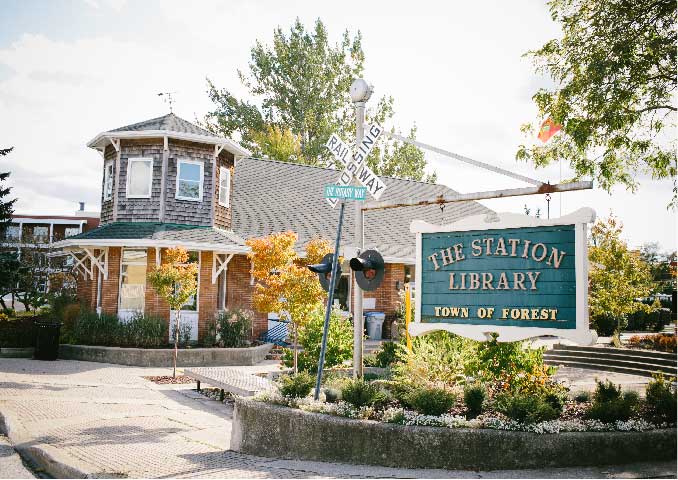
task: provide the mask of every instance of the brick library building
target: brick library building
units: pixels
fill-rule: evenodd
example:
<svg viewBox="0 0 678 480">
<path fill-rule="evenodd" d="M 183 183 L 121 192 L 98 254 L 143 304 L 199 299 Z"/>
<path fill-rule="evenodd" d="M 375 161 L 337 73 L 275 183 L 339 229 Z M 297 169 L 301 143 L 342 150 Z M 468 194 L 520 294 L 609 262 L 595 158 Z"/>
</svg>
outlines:
<svg viewBox="0 0 678 480">
<path fill-rule="evenodd" d="M 166 248 L 183 247 L 189 252 L 190 260 L 198 264 L 198 292 L 181 308 L 182 323 L 191 325 L 191 338 L 199 342 L 207 332 L 208 325 L 219 311 L 232 308 L 254 309 L 251 302 L 254 287 L 246 239 L 290 230 L 298 234 L 298 251 L 312 238 L 320 237 L 334 242 L 339 209 L 332 209 L 323 199 L 323 187 L 336 181 L 337 170 L 255 158 L 231 139 L 216 135 L 172 114 L 107 131 L 97 135 L 86 145 L 98 151 L 102 158 L 101 205 L 100 226 L 71 236 L 53 245 L 71 254 L 78 273 L 78 295 L 84 303 L 99 312 L 116 314 L 122 322 L 139 312 L 170 318 L 170 307 L 157 295 L 146 279 L 148 271 L 161 262 Z M 364 310 L 394 314 L 399 302 L 399 292 L 410 278 L 414 279 L 415 237 L 409 230 L 410 222 L 415 219 L 441 224 L 488 212 L 486 208 L 476 202 L 464 202 L 439 208 L 436 204 L 364 212 L 364 247 L 380 251 L 386 263 L 384 281 L 378 289 L 364 294 Z M 454 193 L 445 186 L 395 178 L 384 177 L 387 188 L 381 200 L 425 198 Z M 339 282 L 338 299 L 342 309 L 350 312 L 352 294 L 349 273 L 345 272 Z M 348 208 L 345 215 L 342 246 L 356 245 L 353 236 L 355 218 L 354 209 Z M 255 311 L 254 337 L 269 329 L 269 313 Z"/>
</svg>

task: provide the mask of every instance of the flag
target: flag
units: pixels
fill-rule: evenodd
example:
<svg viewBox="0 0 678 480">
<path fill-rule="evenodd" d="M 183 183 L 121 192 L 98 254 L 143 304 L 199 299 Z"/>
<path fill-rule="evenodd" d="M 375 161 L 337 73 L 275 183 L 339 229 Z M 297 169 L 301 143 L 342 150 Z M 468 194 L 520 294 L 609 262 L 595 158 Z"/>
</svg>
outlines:
<svg viewBox="0 0 678 480">
<path fill-rule="evenodd" d="M 544 143 L 548 142 L 549 139 L 556 133 L 562 129 L 562 125 L 555 123 L 549 116 L 542 124 L 539 131 L 538 138 Z"/>
</svg>

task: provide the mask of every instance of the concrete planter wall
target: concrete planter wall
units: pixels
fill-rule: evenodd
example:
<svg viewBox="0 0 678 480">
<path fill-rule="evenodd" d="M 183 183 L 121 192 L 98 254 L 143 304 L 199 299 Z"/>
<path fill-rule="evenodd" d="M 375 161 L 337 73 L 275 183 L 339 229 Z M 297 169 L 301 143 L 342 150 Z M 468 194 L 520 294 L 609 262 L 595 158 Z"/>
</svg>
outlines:
<svg viewBox="0 0 678 480">
<path fill-rule="evenodd" d="M 170 367 L 172 363 L 172 349 L 149 349 L 75 345 L 60 345 L 59 358 L 65 359 L 148 367 Z M 264 360 L 273 344 L 265 344 L 259 346 L 243 348 L 204 348 L 182 349 L 178 350 L 177 365 L 183 367 L 254 365 Z"/>
<path fill-rule="evenodd" d="M 675 459 L 676 445 L 676 429 L 668 429 L 643 432 L 572 432 L 556 434 L 541 434 L 483 429 L 455 429 L 397 425 L 355 420 L 308 412 L 239 398 L 236 402 L 230 448 L 240 452 L 259 456 L 388 466 L 406 468 L 480 469 L 486 470 L 619 464 L 642 461 Z"/>
</svg>

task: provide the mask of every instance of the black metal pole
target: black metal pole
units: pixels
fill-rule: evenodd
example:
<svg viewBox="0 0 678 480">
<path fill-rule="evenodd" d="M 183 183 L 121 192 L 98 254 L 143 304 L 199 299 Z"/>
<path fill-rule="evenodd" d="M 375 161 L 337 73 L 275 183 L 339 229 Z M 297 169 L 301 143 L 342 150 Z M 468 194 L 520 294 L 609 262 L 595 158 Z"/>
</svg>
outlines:
<svg viewBox="0 0 678 480">
<path fill-rule="evenodd" d="M 333 258 L 327 305 L 325 314 L 324 323 L 323 334 L 320 353 L 314 398 L 317 402 L 319 398 L 320 389 L 322 377 L 327 341 L 331 313 L 335 287 L 341 235 L 345 204 L 343 199 L 340 204 L 340 212 L 334 251 Z"/>
</svg>

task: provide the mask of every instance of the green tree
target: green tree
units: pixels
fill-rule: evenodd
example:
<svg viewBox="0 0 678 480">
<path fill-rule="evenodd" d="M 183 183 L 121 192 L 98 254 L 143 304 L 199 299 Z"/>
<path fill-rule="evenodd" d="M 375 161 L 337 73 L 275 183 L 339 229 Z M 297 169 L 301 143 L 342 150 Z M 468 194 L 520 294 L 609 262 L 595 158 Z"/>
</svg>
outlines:
<svg viewBox="0 0 678 480">
<path fill-rule="evenodd" d="M 352 38 L 346 30 L 339 44 L 331 46 L 325 26 L 319 18 L 309 32 L 297 17 L 288 34 L 278 27 L 274 32 L 272 46 L 267 46 L 258 41 L 252 49 L 248 73 L 238 72 L 241 81 L 253 98 L 257 99 L 257 104 L 237 99 L 228 89 L 219 89 L 208 79 L 208 94 L 216 109 L 207 115 L 206 124 L 212 131 L 229 136 L 237 132 L 242 146 L 259 155 L 278 160 L 317 166 L 334 166 L 335 160 L 324 146 L 331 133 L 336 132 L 347 142 L 351 142 L 355 136 L 353 105 L 350 99 L 349 90 L 352 81 L 363 74 L 365 57 L 359 32 Z M 390 140 L 384 135 L 366 162 L 379 175 L 395 175 L 416 180 L 435 181 L 435 176 L 426 176 L 423 152 L 415 147 Z M 384 96 L 370 103 L 374 107 L 367 110 L 366 119 L 383 124 L 393 116 L 393 97 Z M 414 136 L 416 129 L 412 128 L 410 136 Z"/>
<path fill-rule="evenodd" d="M 676 2 L 672 0 L 650 0 L 645 2 L 629 0 L 550 0 L 548 4 L 553 20 L 562 25 L 563 38 L 550 40 L 538 50 L 527 53 L 534 61 L 537 72 L 549 75 L 556 85 L 550 89 L 540 89 L 533 97 L 541 119 L 548 116 L 563 126 L 561 134 L 544 145 L 519 146 L 517 159 L 531 161 L 537 166 L 545 166 L 561 159 L 569 162 L 578 178 L 590 176 L 596 179 L 603 188 L 609 191 L 614 184 L 621 184 L 633 191 L 637 186 L 636 175 L 649 172 L 654 178 L 674 178 L 674 194 L 672 205 L 676 206 L 678 191 L 676 182 L 675 127 L 676 109 L 672 96 L 676 88 Z M 521 130 L 533 137 L 534 131 L 530 125 L 524 125 Z"/>
<path fill-rule="evenodd" d="M 0 254 L 0 305 L 3 309 L 7 309 L 3 297 L 11 292 L 16 282 L 16 273 L 18 269 L 18 260 L 15 251 L 2 251 Z M 7 228 L 11 222 L 13 211 L 13 207 L 16 199 L 8 199 L 6 198 L 10 193 L 11 188 L 4 183 L 10 175 L 10 172 L 0 172 L 0 239 L 4 239 Z M 0 148 L 0 158 L 8 155 L 14 148 Z"/>
<path fill-rule="evenodd" d="M 616 327 L 620 330 L 625 327 L 627 316 L 641 310 L 649 311 L 650 307 L 637 300 L 648 296 L 652 290 L 653 284 L 651 272 L 647 263 L 643 261 L 639 253 L 631 251 L 621 237 L 622 225 L 612 214 L 609 218 L 600 220 L 592 227 L 589 251 L 590 270 L 589 275 L 589 300 L 590 312 L 593 325 L 601 333 L 609 329 L 603 322 L 616 322 Z"/>
<path fill-rule="evenodd" d="M 197 282 L 198 268 L 196 264 L 189 261 L 189 255 L 185 249 L 178 247 L 167 249 L 164 261 L 161 265 L 155 267 L 148 275 L 148 280 L 159 296 L 167 302 L 171 310 L 175 311 L 173 367 L 173 377 L 176 377 L 176 368 L 180 329 L 180 309 L 191 297 L 197 293 Z"/>
</svg>

